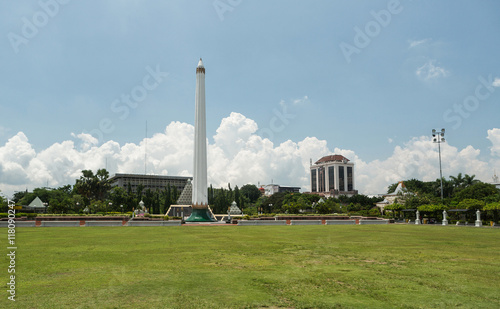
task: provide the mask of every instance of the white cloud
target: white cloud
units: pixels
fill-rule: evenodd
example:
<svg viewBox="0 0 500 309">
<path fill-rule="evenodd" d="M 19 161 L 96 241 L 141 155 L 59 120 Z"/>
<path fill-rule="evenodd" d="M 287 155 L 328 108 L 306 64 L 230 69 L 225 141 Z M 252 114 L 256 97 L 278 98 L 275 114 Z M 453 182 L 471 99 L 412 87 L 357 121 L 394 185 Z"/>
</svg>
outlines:
<svg viewBox="0 0 500 309">
<path fill-rule="evenodd" d="M 289 140 L 277 145 L 271 141 L 256 134 L 258 127 L 254 121 L 238 113 L 233 113 L 223 119 L 214 137 L 214 143 L 208 145 L 208 181 L 216 187 L 225 186 L 230 182 L 232 186 L 250 183 L 270 183 L 272 178 L 276 184 L 301 186 L 304 191 L 309 190 L 309 172 L 310 158 L 314 162 L 323 156 L 334 153 L 342 154 L 355 163 L 355 187 L 363 194 L 385 193 L 388 185 L 403 179 L 416 178 L 427 181 L 439 178 L 439 166 L 437 146 L 427 137 L 414 138 L 401 146 L 395 146 L 391 157 L 368 162 L 359 157 L 352 149 L 330 148 L 325 140 L 320 140 L 315 137 L 308 137 L 298 142 Z M 47 185 L 55 187 L 74 183 L 84 169 L 96 170 L 106 166 L 111 173 L 143 173 L 146 141 L 121 145 L 112 140 L 97 146 L 89 136 L 82 134 L 72 134 L 75 139 L 56 143 L 37 153 L 33 148 L 24 133 L 19 132 L 0 147 L 0 186 L 3 192 L 9 195 L 18 190 L 24 190 Z M 147 139 L 147 172 L 155 174 L 192 176 L 194 127 L 188 123 L 172 122 L 166 127 L 164 132 L 158 133 Z M 487 162 L 479 159 L 480 151 L 470 146 L 460 149 L 446 143 L 442 144 L 443 175 L 447 177 L 461 173 L 475 174 L 478 179 L 490 181 L 493 168 L 500 168 L 500 128 L 489 129 L 487 137 L 491 143 L 491 159 Z"/>
<path fill-rule="evenodd" d="M 300 106 L 312 103 L 310 101 L 310 100 L 307 95 L 304 96 L 300 98 L 294 99 L 292 99 L 288 104 L 285 100 L 281 100 L 279 104 L 285 111 L 288 106 Z"/>
<path fill-rule="evenodd" d="M 8 135 L 8 134 L 10 131 L 10 129 L 2 126 L 0 126 L 0 137 Z"/>
<path fill-rule="evenodd" d="M 413 48 L 422 44 L 426 43 L 431 40 L 429 39 L 424 39 L 420 40 L 411 40 L 407 41 L 409 42 L 409 48 Z"/>
<path fill-rule="evenodd" d="M 75 137 L 81 140 L 81 149 L 83 150 L 87 150 L 94 146 L 98 144 L 98 139 L 94 137 L 90 134 L 86 133 L 74 134 L 76 133 L 71 133 L 71 136 Z"/>
<path fill-rule="evenodd" d="M 310 103 L 310 101 L 307 95 L 304 96 L 304 97 L 297 99 L 293 100 L 293 104 L 295 105 L 299 105 L 306 104 Z"/>
<path fill-rule="evenodd" d="M 500 87 L 500 79 L 499 77 L 495 77 L 495 78 L 492 85 L 495 87 Z"/>
<path fill-rule="evenodd" d="M 435 79 L 441 77 L 445 77 L 449 75 L 449 72 L 445 69 L 441 67 L 435 65 L 435 60 L 430 60 L 422 66 L 417 69 L 416 71 L 416 75 L 420 78 L 424 80 L 428 80 Z"/>
<path fill-rule="evenodd" d="M 500 157 L 500 129 L 496 128 L 492 129 L 487 131 L 487 138 L 491 141 L 492 145 L 491 150 L 491 155 Z"/>
</svg>

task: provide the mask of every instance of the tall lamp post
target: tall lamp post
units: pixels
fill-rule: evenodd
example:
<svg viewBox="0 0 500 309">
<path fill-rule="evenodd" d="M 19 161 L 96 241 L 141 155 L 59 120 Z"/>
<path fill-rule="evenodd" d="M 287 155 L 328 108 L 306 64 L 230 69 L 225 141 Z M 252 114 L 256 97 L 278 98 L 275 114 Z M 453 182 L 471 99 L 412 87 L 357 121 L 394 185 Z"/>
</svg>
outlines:
<svg viewBox="0 0 500 309">
<path fill-rule="evenodd" d="M 444 133 L 445 135 L 445 130 L 444 128 L 439 132 L 437 132 L 434 128 L 432 131 L 433 141 L 434 143 L 438 143 L 439 155 L 439 161 L 440 175 L 441 197 L 442 201 L 444 199 L 443 195 L 442 168 L 441 161 L 441 157 L 440 144 L 443 142 L 445 142 Z"/>
</svg>

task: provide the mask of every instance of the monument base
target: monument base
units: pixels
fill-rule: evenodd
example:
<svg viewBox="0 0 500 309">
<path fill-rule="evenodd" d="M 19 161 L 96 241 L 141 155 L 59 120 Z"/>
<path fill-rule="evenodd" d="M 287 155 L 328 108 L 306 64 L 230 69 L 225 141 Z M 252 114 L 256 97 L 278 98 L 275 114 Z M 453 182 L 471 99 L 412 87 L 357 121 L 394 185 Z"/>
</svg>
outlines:
<svg viewBox="0 0 500 309">
<path fill-rule="evenodd" d="M 209 208 L 197 209 L 199 208 L 194 208 L 191 213 L 190 217 L 185 220 L 187 222 L 212 222 L 217 221 L 212 218 L 212 217 L 208 209 Z"/>
</svg>

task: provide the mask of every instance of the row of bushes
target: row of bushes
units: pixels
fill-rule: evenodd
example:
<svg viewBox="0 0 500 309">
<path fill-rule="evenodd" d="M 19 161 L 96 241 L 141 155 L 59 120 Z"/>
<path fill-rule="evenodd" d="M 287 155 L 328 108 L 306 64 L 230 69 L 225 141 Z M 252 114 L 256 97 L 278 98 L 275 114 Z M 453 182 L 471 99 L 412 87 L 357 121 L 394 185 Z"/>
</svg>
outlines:
<svg viewBox="0 0 500 309">
<path fill-rule="evenodd" d="M 360 215 L 365 216 L 364 212 L 362 214 L 358 212 L 354 212 L 347 214 L 343 213 L 323 214 L 316 213 L 298 214 L 288 214 L 278 213 L 280 214 L 273 213 L 269 213 L 258 215 L 254 215 L 250 216 L 246 215 L 245 216 L 250 218 L 271 217 L 276 217 L 285 216 L 283 217 L 292 216 L 306 216 L 304 217 L 311 216 L 344 216 L 351 215 L 355 216 L 356 215 Z"/>
<path fill-rule="evenodd" d="M 328 214 L 310 213 L 307 213 L 303 214 L 278 214 L 275 216 L 299 216 L 303 217 L 314 216 L 345 216 L 348 214 L 342 214 L 338 213 Z"/>
<path fill-rule="evenodd" d="M 110 213 L 98 212 L 100 213 L 92 214 L 75 213 L 71 214 L 38 214 L 38 217 L 56 217 L 75 216 L 87 216 L 91 217 L 102 216 L 131 216 L 131 214 L 125 213 L 113 213 L 115 214 Z"/>
<path fill-rule="evenodd" d="M 36 213 L 17 213 L 15 214 L 16 218 L 25 217 L 29 218 L 33 218 L 37 217 L 38 214 Z M 0 218 L 6 218 L 10 215 L 7 213 L 0 213 Z"/>
</svg>

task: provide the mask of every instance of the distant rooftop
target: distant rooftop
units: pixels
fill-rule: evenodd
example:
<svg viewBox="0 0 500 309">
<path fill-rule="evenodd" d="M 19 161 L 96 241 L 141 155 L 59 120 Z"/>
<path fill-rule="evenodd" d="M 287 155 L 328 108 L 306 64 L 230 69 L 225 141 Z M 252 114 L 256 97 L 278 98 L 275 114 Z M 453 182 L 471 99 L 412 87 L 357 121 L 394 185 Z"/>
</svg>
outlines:
<svg viewBox="0 0 500 309">
<path fill-rule="evenodd" d="M 349 162 L 349 160 L 343 156 L 342 155 L 338 155 L 334 154 L 336 155 L 331 155 L 322 157 L 322 158 L 315 162 L 315 164 L 317 164 L 327 162 Z"/>
<path fill-rule="evenodd" d="M 177 176 L 157 175 L 137 174 L 115 173 L 116 174 L 109 179 L 124 178 L 149 178 L 168 179 L 181 179 L 183 180 L 188 179 L 192 179 L 192 177 L 186 176 Z"/>
</svg>

